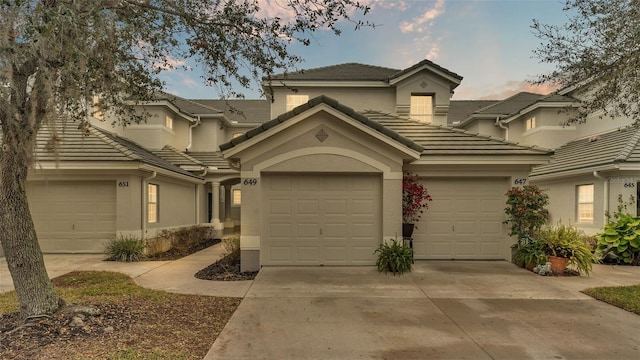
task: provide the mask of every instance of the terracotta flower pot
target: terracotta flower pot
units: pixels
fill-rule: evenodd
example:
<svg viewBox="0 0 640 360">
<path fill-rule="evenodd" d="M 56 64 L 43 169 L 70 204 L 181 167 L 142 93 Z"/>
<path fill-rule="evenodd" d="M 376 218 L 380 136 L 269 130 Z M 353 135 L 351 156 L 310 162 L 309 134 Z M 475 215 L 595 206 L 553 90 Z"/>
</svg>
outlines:
<svg viewBox="0 0 640 360">
<path fill-rule="evenodd" d="M 554 274 L 563 274 L 569 260 L 568 258 L 559 257 L 553 256 L 548 256 L 548 260 L 551 264 L 551 269 Z"/>
</svg>

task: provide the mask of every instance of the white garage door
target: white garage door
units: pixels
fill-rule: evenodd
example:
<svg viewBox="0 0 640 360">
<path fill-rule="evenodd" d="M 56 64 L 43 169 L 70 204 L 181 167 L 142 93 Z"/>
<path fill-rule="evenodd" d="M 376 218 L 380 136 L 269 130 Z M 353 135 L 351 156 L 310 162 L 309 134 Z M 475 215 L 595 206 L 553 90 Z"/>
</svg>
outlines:
<svg viewBox="0 0 640 360">
<path fill-rule="evenodd" d="M 416 258 L 427 259 L 506 259 L 506 242 L 505 227 L 502 223 L 505 217 L 504 210 L 506 199 L 505 194 L 508 187 L 507 179 L 498 178 L 449 179 L 435 178 L 428 178 L 423 181 L 433 199 L 414 233 L 414 249 Z"/>
<path fill-rule="evenodd" d="M 266 214 L 263 241 L 261 247 L 261 263 L 265 265 L 368 265 L 376 263 L 373 252 L 381 239 L 381 181 L 379 176 L 369 175 L 324 175 L 263 175 L 264 207 Z"/>
<path fill-rule="evenodd" d="M 99 253 L 104 252 L 104 245 L 110 237 L 114 235 L 116 230 L 116 187 L 114 182 L 29 182 L 27 188 L 29 203 L 41 247 L 44 252 L 76 252 Z"/>
</svg>

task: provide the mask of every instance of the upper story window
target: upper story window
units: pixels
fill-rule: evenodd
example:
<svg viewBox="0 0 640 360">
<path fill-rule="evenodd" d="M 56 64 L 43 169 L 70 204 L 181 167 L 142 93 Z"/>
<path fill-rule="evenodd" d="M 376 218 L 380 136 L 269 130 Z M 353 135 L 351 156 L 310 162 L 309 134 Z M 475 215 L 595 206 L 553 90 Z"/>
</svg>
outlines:
<svg viewBox="0 0 640 360">
<path fill-rule="evenodd" d="M 173 129 L 173 118 L 171 116 L 167 115 L 165 119 L 165 126 L 169 129 Z"/>
<path fill-rule="evenodd" d="M 308 95 L 287 95 L 286 100 L 286 111 L 289 111 L 298 106 L 306 103 L 310 100 Z"/>
<path fill-rule="evenodd" d="M 433 116 L 433 95 L 411 95 L 410 112 L 409 117 L 412 119 L 417 120 L 421 122 L 431 123 Z"/>
<path fill-rule="evenodd" d="M 588 184 L 586 185 L 581 185 L 577 186 L 577 212 L 578 222 L 585 223 L 593 223 L 594 219 L 594 184 Z"/>
<path fill-rule="evenodd" d="M 536 128 L 536 119 L 535 117 L 531 117 L 526 120 L 526 130 L 530 130 Z"/>
<path fill-rule="evenodd" d="M 98 96 L 93 96 L 92 103 L 92 116 L 99 120 L 104 120 L 104 112 L 102 109 L 102 101 L 100 97 Z"/>
</svg>

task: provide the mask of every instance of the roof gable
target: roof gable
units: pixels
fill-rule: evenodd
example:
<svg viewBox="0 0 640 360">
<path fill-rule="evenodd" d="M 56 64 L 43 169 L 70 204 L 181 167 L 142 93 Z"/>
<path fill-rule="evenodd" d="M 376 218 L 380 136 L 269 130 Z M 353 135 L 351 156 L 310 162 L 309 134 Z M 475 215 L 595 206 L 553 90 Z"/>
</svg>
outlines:
<svg viewBox="0 0 640 360">
<path fill-rule="evenodd" d="M 229 150 L 275 127 L 292 119 L 298 115 L 313 109 L 321 105 L 325 105 L 360 123 L 383 136 L 390 141 L 397 143 L 402 147 L 419 153 L 423 150 L 422 146 L 403 136 L 383 126 L 376 122 L 370 120 L 365 116 L 331 98 L 324 96 L 320 96 L 310 100 L 305 104 L 299 106 L 288 112 L 281 115 L 274 119 L 269 121 L 226 143 L 220 145 L 220 149 L 224 152 Z"/>
</svg>

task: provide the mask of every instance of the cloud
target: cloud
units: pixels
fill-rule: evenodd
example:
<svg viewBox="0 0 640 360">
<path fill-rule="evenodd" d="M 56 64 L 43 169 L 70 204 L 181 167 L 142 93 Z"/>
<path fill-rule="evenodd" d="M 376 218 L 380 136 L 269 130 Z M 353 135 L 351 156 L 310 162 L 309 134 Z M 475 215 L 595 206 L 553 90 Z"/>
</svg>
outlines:
<svg viewBox="0 0 640 360">
<path fill-rule="evenodd" d="M 174 59 L 169 53 L 164 60 L 153 63 L 153 69 L 159 69 L 165 71 L 172 71 L 181 68 L 186 70 L 190 69 L 185 60 Z"/>
<path fill-rule="evenodd" d="M 433 25 L 433 21 L 440 16 L 445 12 L 445 0 L 437 0 L 435 4 L 421 15 L 412 19 L 411 21 L 406 21 L 402 22 L 399 26 L 401 33 L 411 33 L 415 32 L 420 33 L 424 32 L 430 29 Z"/>
</svg>

